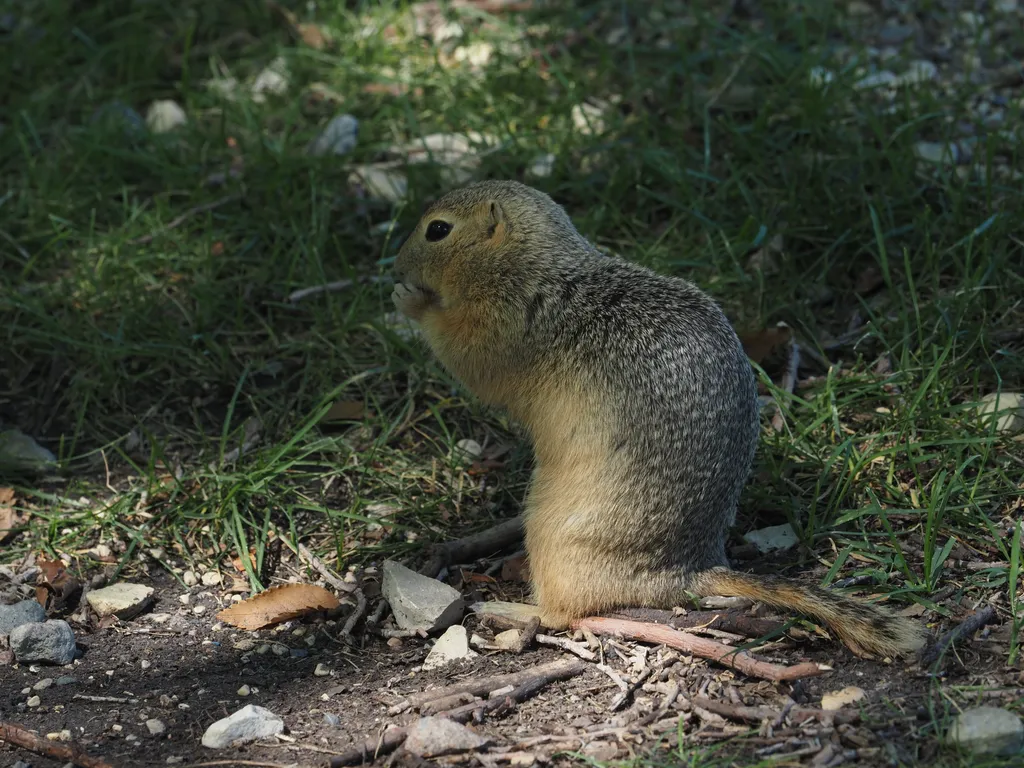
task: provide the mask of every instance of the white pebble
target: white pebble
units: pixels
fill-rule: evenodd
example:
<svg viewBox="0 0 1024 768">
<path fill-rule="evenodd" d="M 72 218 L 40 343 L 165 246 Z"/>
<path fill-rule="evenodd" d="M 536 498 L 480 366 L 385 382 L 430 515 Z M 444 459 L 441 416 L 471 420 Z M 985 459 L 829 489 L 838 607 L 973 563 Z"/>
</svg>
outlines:
<svg viewBox="0 0 1024 768">
<path fill-rule="evenodd" d="M 146 119 L 147 126 L 155 133 L 160 134 L 169 132 L 187 123 L 187 117 L 182 107 L 172 100 L 158 100 L 153 102 L 147 110 Z"/>
</svg>

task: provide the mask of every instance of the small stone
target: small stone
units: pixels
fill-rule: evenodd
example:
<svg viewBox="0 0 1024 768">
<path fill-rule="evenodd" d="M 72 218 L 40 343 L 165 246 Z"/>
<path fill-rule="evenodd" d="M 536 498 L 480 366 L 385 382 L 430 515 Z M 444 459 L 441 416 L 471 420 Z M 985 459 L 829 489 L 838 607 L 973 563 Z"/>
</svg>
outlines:
<svg viewBox="0 0 1024 768">
<path fill-rule="evenodd" d="M 763 554 L 774 551 L 786 551 L 797 544 L 798 538 L 792 526 L 788 524 L 768 527 L 749 532 L 743 536 L 744 541 L 755 546 L 759 552 Z"/>
<path fill-rule="evenodd" d="M 603 115 L 604 110 L 602 105 L 587 103 L 573 105 L 571 112 L 571 118 L 576 131 L 582 135 L 586 136 L 604 133 L 606 127 Z"/>
<path fill-rule="evenodd" d="M 145 720 L 145 724 L 147 729 L 152 736 L 159 736 L 166 732 L 166 726 L 160 719 L 153 718 Z"/>
<path fill-rule="evenodd" d="M 985 706 L 964 711 L 954 719 L 947 734 L 947 741 L 975 754 L 1005 755 L 1017 755 L 1024 747 L 1024 725 L 1019 717 L 1013 713 L 997 707 Z"/>
<path fill-rule="evenodd" d="M 46 621 L 46 614 L 41 604 L 34 600 L 25 600 L 11 605 L 0 605 L 0 636 L 7 636 L 14 628 L 30 623 L 41 623 Z"/>
<path fill-rule="evenodd" d="M 494 645 L 503 650 L 510 650 L 517 649 L 520 641 L 521 635 L 518 629 L 509 629 L 496 635 L 494 639 Z"/>
<path fill-rule="evenodd" d="M 450 627 L 438 639 L 428 654 L 423 664 L 423 670 L 427 671 L 444 666 L 456 660 L 473 658 L 479 655 L 470 649 L 467 630 L 463 625 L 455 625 Z"/>
<path fill-rule="evenodd" d="M 464 611 L 464 603 L 461 593 L 448 585 L 417 573 L 392 560 L 385 560 L 383 567 L 382 594 L 392 609 L 397 625 L 403 629 L 423 628 L 429 631 L 447 628 L 461 619 Z"/>
<path fill-rule="evenodd" d="M 216 586 L 220 585 L 222 581 L 222 577 L 220 573 L 216 571 L 208 571 L 202 575 L 201 581 L 204 586 Z"/>
<path fill-rule="evenodd" d="M 534 157 L 526 171 L 527 175 L 536 179 L 549 178 L 552 174 L 555 166 L 556 158 L 554 154 L 548 153 Z"/>
<path fill-rule="evenodd" d="M 323 663 L 318 663 L 314 670 L 314 676 L 323 677 L 330 676 L 331 672 L 330 667 Z"/>
<path fill-rule="evenodd" d="M 59 687 L 76 684 L 78 681 L 76 677 L 70 676 L 64 676 L 56 678 L 55 685 Z"/>
<path fill-rule="evenodd" d="M 146 116 L 146 124 L 153 133 L 162 134 L 170 132 L 187 123 L 186 113 L 178 103 L 172 100 L 156 100 L 149 106 Z"/>
<path fill-rule="evenodd" d="M 479 750 L 492 742 L 469 728 L 450 719 L 437 717 L 423 717 L 408 727 L 405 741 L 403 745 L 405 750 L 419 757 L 427 758 Z"/>
<path fill-rule="evenodd" d="M 938 67 L 932 62 L 928 60 L 916 60 L 911 62 L 907 70 L 899 79 L 900 84 L 915 85 L 934 80 L 938 74 Z"/>
<path fill-rule="evenodd" d="M 181 764 L 185 762 L 185 756 L 170 756 L 166 758 L 166 764 L 171 765 L 177 765 Z"/>
<path fill-rule="evenodd" d="M 205 605 L 197 605 L 193 607 L 193 614 L 198 616 L 202 615 L 206 612 L 207 608 Z"/>
<path fill-rule="evenodd" d="M 194 571 L 190 570 L 185 570 L 182 576 L 182 580 L 185 585 L 189 587 L 197 586 L 198 582 L 198 578 L 197 575 Z"/>
<path fill-rule="evenodd" d="M 313 156 L 320 156 L 331 154 L 340 156 L 350 153 L 356 146 L 358 137 L 359 121 L 353 116 L 349 114 L 341 114 L 331 119 L 318 136 L 313 139 L 306 148 L 307 153 Z"/>
<path fill-rule="evenodd" d="M 920 141 L 915 144 L 914 150 L 915 154 L 919 159 L 936 164 L 943 164 L 945 163 L 956 164 L 960 161 L 962 153 L 956 143 L 944 143 Z"/>
<path fill-rule="evenodd" d="M 406 197 L 408 190 L 408 180 L 406 176 L 400 169 L 381 165 L 364 165 L 355 167 L 348 179 L 349 184 L 361 186 L 371 198 L 395 203 L 401 201 Z"/>
<path fill-rule="evenodd" d="M 283 58 L 279 57 L 259 73 L 252 84 L 251 91 L 253 102 L 262 103 L 266 100 L 267 94 L 280 95 L 287 91 L 289 84 L 287 65 Z"/>
<path fill-rule="evenodd" d="M 248 697 L 251 693 L 251 689 L 249 685 L 243 684 L 237 691 L 237 695 L 241 697 Z"/>
<path fill-rule="evenodd" d="M 482 456 L 483 452 L 482 446 L 475 440 L 467 438 L 458 441 L 453 452 L 454 458 L 459 462 L 463 464 L 471 464 Z"/>
<path fill-rule="evenodd" d="M 1024 431 L 1024 396 L 1020 393 L 1008 392 L 994 393 L 986 394 L 981 400 L 976 411 L 982 422 L 987 427 L 991 427 L 993 416 L 998 413 L 995 427 L 997 432 L 1003 434 L 1015 434 Z"/>
<path fill-rule="evenodd" d="M 250 704 L 237 711 L 228 717 L 217 721 L 208 727 L 202 738 L 202 744 L 209 748 L 216 749 L 245 744 L 259 739 L 271 737 L 284 732 L 284 724 L 280 717 L 265 708 Z"/>
<path fill-rule="evenodd" d="M 969 11 L 964 11 L 959 14 L 959 21 L 964 28 L 972 32 L 980 30 L 985 24 L 984 17 L 980 14 Z"/>
<path fill-rule="evenodd" d="M 913 36 L 914 32 L 914 27 L 908 25 L 894 24 L 890 23 L 883 26 L 879 32 L 878 40 L 881 45 L 888 46 L 898 45 Z"/>
<path fill-rule="evenodd" d="M 822 709 L 832 711 L 838 710 L 845 706 L 859 701 L 865 698 L 865 693 L 863 689 L 855 686 L 851 686 L 840 690 L 823 694 L 821 702 Z"/>
<path fill-rule="evenodd" d="M 863 77 L 854 84 L 854 88 L 861 90 L 885 87 L 892 87 L 899 84 L 899 78 L 892 72 L 887 70 L 883 70 Z"/>
<path fill-rule="evenodd" d="M 141 669 L 145 670 L 150 668 L 152 665 L 150 661 L 148 660 L 141 660 L 140 665 Z"/>
<path fill-rule="evenodd" d="M 140 613 L 151 604 L 154 589 L 148 586 L 126 582 L 120 582 L 104 588 L 91 591 L 86 594 L 86 600 L 99 617 L 104 617 L 113 615 L 123 620 L 129 619 Z"/>
<path fill-rule="evenodd" d="M 63 665 L 69 664 L 74 660 L 76 651 L 75 635 L 68 623 L 62 620 L 53 620 L 42 623 L 32 623 L 24 624 L 12 630 L 9 637 L 10 646 L 17 660 L 22 663 L 41 662 Z"/>
<path fill-rule="evenodd" d="M 50 687 L 54 682 L 52 678 L 43 678 L 35 683 L 31 688 L 36 691 L 41 691 L 46 689 Z"/>
<path fill-rule="evenodd" d="M 832 82 L 835 77 L 833 72 L 825 67 L 815 66 L 809 71 L 809 82 L 814 87 L 820 88 Z"/>
<path fill-rule="evenodd" d="M 1014 13 L 1018 10 L 1019 4 L 1018 0 L 996 0 L 993 4 L 994 9 L 998 12 L 1007 14 Z"/>
<path fill-rule="evenodd" d="M 47 471 L 57 466 L 57 460 L 55 455 L 47 449 L 42 447 L 31 437 L 16 429 L 0 432 L 0 468 L 16 472 L 20 471 L 37 473 Z"/>
<path fill-rule="evenodd" d="M 324 724 L 330 726 L 339 726 L 341 721 L 339 716 L 335 714 L 331 713 L 324 713 L 323 718 Z"/>
<path fill-rule="evenodd" d="M 37 695 L 33 695 L 28 699 L 26 703 L 28 707 L 33 708 L 41 706 L 41 698 Z"/>
</svg>

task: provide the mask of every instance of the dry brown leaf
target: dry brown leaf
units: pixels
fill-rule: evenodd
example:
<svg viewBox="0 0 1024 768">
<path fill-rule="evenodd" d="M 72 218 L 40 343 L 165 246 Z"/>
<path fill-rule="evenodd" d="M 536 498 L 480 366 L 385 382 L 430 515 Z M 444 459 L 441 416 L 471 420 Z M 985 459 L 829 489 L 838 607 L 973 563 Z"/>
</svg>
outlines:
<svg viewBox="0 0 1024 768">
<path fill-rule="evenodd" d="M 72 606 L 81 592 L 82 587 L 81 582 L 68 571 L 65 563 L 61 560 L 38 560 L 37 565 L 41 571 L 37 578 L 36 599 L 46 610 L 59 613 Z"/>
<path fill-rule="evenodd" d="M 333 610 L 341 605 L 332 593 L 322 587 L 306 584 L 285 584 L 257 594 L 218 613 L 218 619 L 241 629 L 255 630 L 313 613 L 324 610 Z"/>
<path fill-rule="evenodd" d="M 334 403 L 322 419 L 323 422 L 353 420 L 362 420 L 366 413 L 365 403 L 362 401 L 339 401 Z"/>
<path fill-rule="evenodd" d="M 788 345 L 793 335 L 792 327 L 780 324 L 779 326 L 741 335 L 740 340 L 749 359 L 760 365 L 773 353 Z"/>
<path fill-rule="evenodd" d="M 296 24 L 295 30 L 300 39 L 308 46 L 317 50 L 322 50 L 330 44 L 331 40 L 330 36 L 315 24 L 305 23 Z"/>
<path fill-rule="evenodd" d="M 8 487 L 0 487 L 0 543 L 4 543 L 14 534 L 15 530 L 23 521 L 21 517 L 14 508 L 15 494 L 13 489 Z"/>
</svg>

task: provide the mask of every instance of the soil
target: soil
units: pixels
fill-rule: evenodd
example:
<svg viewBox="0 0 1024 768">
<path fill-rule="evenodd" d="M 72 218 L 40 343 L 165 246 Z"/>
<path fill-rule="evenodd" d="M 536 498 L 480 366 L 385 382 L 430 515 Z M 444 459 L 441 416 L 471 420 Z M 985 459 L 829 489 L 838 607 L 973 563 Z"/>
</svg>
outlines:
<svg viewBox="0 0 1024 768">
<path fill-rule="evenodd" d="M 374 633 L 356 634 L 352 642 L 336 639 L 343 620 L 294 621 L 274 629 L 248 633 L 219 623 L 214 614 L 229 602 L 219 588 L 193 587 L 188 605 L 181 603 L 182 587 L 165 574 L 151 573 L 148 583 L 157 590 L 154 607 L 131 620 L 74 625 L 82 656 L 68 667 L 0 665 L 0 719 L 47 735 L 68 729 L 86 753 L 118 767 L 182 764 L 326 766 L 331 756 L 380 733 L 385 725 L 410 723 L 418 713 L 389 716 L 386 709 L 407 694 L 465 679 L 508 672 L 567 656 L 563 650 L 536 646 L 522 653 L 492 652 L 427 673 L 419 670 L 430 643 L 417 637 L 388 641 Z M 754 655 L 788 665 L 807 660 L 829 665 L 832 671 L 792 684 L 755 680 L 698 659 L 686 658 L 636 691 L 632 702 L 617 713 L 608 708 L 619 686 L 592 663 L 582 676 L 550 685 L 503 717 L 489 717 L 472 727 L 501 745 L 521 745 L 541 763 L 568 764 L 586 755 L 601 760 L 648 756 L 671 749 L 678 762 L 678 737 L 693 748 L 725 742 L 721 754 L 733 754 L 743 765 L 759 749 L 831 766 L 838 759 L 865 765 L 920 762 L 937 755 L 930 708 L 943 709 L 938 686 L 985 684 L 991 705 L 1019 691 L 1019 671 L 1005 668 L 1006 644 L 1001 626 L 961 647 L 942 675 L 929 674 L 912 663 L 861 660 L 828 639 L 805 635 Z M 820 707 L 822 694 L 855 685 L 865 692 L 860 723 L 783 723 L 770 730 L 765 724 L 732 722 L 692 706 L 694 694 L 727 703 L 782 708 L 787 696 L 803 706 Z M 206 749 L 199 742 L 208 725 L 250 703 L 265 707 L 284 719 L 287 737 L 225 750 Z M 682 694 L 653 726 L 596 737 L 587 733 L 652 710 L 674 679 Z M 627 680 L 635 642 L 605 641 L 605 662 Z M 6 745 L 0 747 L 0 764 L 12 765 L 19 759 L 35 768 L 55 768 L 66 763 Z M 464 621 L 470 631 L 491 638 L 493 631 L 471 616 Z M 145 721 L 159 718 L 167 732 L 152 736 Z M 537 744 L 546 734 L 578 737 Z M 45 677 L 55 682 L 41 691 L 28 690 Z M 461 764 L 480 764 L 466 754 L 457 757 Z M 33 694 L 42 699 L 39 707 L 26 706 Z M 660 651 L 651 649 L 647 661 L 654 662 Z M 250 686 L 249 696 L 238 695 L 242 685 Z M 330 725 L 325 715 L 336 715 L 338 725 Z"/>
</svg>

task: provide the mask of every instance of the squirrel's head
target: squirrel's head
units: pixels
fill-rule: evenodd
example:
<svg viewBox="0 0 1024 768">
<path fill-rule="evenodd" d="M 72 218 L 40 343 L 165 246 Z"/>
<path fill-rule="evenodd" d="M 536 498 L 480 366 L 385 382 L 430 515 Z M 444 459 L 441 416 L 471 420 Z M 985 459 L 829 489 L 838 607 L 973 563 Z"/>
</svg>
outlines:
<svg viewBox="0 0 1024 768">
<path fill-rule="evenodd" d="M 581 238 L 562 208 L 543 192 L 514 181 L 483 181 L 450 192 L 427 208 L 416 227 L 400 248 L 395 264 L 395 272 L 399 280 L 449 298 L 464 292 L 499 286 L 504 283 L 521 284 L 535 274 L 559 248 L 558 244 Z"/>
</svg>

